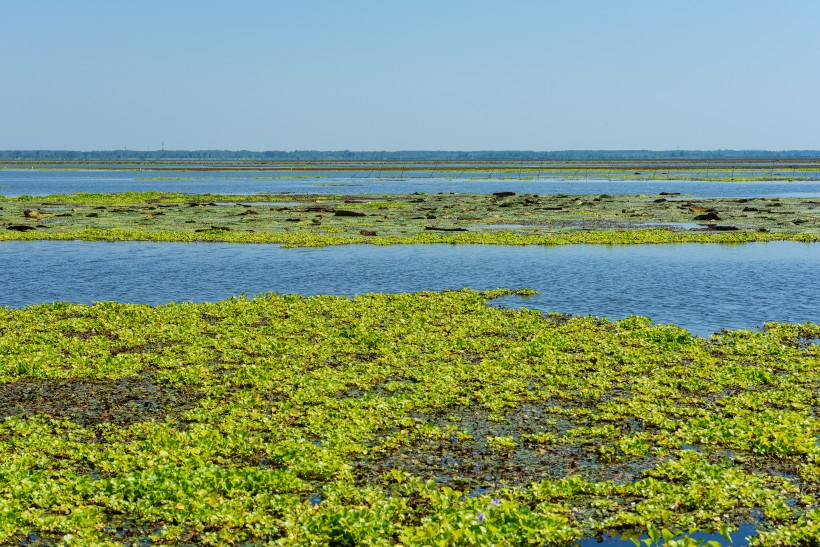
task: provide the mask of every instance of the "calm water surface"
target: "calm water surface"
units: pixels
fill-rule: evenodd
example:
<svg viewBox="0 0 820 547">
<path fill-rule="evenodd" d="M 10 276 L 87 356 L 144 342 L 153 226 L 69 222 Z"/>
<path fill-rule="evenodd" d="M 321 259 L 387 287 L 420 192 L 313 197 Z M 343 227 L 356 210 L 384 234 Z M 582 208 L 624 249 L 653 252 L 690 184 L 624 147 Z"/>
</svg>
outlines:
<svg viewBox="0 0 820 547">
<path fill-rule="evenodd" d="M 716 542 L 720 545 L 735 547 L 744 547 L 749 545 L 749 537 L 756 535 L 756 525 L 749 523 L 742 523 L 738 526 L 738 530 L 729 534 L 731 542 L 728 541 L 719 534 L 698 532 L 688 535 L 688 537 L 705 542 L 712 541 Z M 593 538 L 581 540 L 575 543 L 577 547 L 634 547 L 635 543 L 631 539 L 609 536 L 602 538 Z M 643 540 L 648 539 L 648 534 L 644 534 L 638 539 Z"/>
<path fill-rule="evenodd" d="M 172 301 L 214 301 L 243 293 L 250 295 L 265 292 L 350 295 L 371 292 L 400 292 L 465 288 L 532 287 L 542 293 L 532 298 L 509 297 L 496 301 L 499 305 L 617 318 L 641 314 L 661 323 L 675 323 L 698 335 L 708 335 L 723 328 L 752 328 L 769 321 L 820 322 L 820 245 L 788 242 L 757 243 L 734 246 L 708 244 L 668 245 L 539 247 L 420 245 L 383 247 L 363 245 L 305 249 L 285 249 L 272 245 L 203 243 L 97 242 L 0 242 L 0 305 L 15 307 L 62 300 L 86 303 L 102 300 L 156 304 Z"/>
<path fill-rule="evenodd" d="M 503 191 L 546 194 L 658 194 L 662 192 L 675 192 L 701 197 L 820 197 L 820 181 L 770 182 L 723 182 L 644 180 L 640 181 L 572 180 L 538 179 L 527 180 L 528 176 L 492 173 L 471 173 L 469 177 L 452 173 L 420 172 L 393 173 L 353 172 L 301 172 L 297 175 L 259 171 L 241 172 L 203 171 L 65 171 L 0 169 L 0 195 L 10 196 L 27 195 L 37 196 L 85 192 L 104 193 L 135 191 L 154 191 L 227 194 L 288 193 L 325 194 L 395 194 L 419 192 L 489 193 Z"/>
</svg>

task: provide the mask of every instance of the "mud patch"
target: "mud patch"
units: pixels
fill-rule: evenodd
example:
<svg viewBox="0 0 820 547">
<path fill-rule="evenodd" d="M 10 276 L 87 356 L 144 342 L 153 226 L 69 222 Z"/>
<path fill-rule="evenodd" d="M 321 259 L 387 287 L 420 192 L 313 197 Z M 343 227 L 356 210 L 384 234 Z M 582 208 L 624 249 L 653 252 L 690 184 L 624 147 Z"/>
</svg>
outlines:
<svg viewBox="0 0 820 547">
<path fill-rule="evenodd" d="M 621 483 L 634 480 L 644 471 L 661 463 L 659 458 L 647 457 L 613 463 L 600 459 L 598 447 L 611 444 L 602 439 L 596 444 L 564 437 L 565 432 L 580 424 L 569 421 L 565 416 L 551 413 L 550 408 L 533 405 L 524 405 L 502 416 L 494 415 L 483 409 L 468 408 L 432 415 L 416 414 L 415 418 L 452 432 L 448 438 L 415 440 L 408 444 L 385 450 L 376 448 L 367 459 L 361 459 L 353 464 L 361 480 L 366 483 L 376 476 L 395 468 L 476 495 L 513 485 L 524 484 L 546 479 L 558 479 L 574 474 L 589 480 L 610 480 Z M 499 447 L 492 439 L 507 438 L 513 443 L 508 447 Z M 541 443 L 534 439 L 544 434 L 554 436 L 555 442 Z"/>
<path fill-rule="evenodd" d="M 177 417 L 194 406 L 199 396 L 193 392 L 154 383 L 149 377 L 131 376 L 119 379 L 40 379 L 20 381 L 0 386 L 0 416 L 18 416 L 24 418 L 41 414 L 56 419 L 66 419 L 83 426 L 91 426 L 101 424 L 111 424 L 126 426 L 145 421 L 156 421 Z"/>
<path fill-rule="evenodd" d="M 94 337 L 99 336 L 107 338 L 113 341 L 118 339 L 120 337 L 116 333 L 95 329 L 87 331 L 82 331 L 70 330 L 62 332 L 62 335 L 67 338 L 76 338 L 82 340 L 88 340 Z"/>
</svg>

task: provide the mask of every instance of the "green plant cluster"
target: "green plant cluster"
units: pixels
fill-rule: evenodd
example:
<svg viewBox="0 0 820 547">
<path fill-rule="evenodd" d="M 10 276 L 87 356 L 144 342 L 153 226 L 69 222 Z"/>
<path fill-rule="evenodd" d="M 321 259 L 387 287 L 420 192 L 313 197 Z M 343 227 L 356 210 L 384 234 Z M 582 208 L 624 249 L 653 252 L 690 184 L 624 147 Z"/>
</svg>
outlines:
<svg viewBox="0 0 820 547">
<path fill-rule="evenodd" d="M 0 240 L 65 239 L 278 243 L 288 246 L 318 246 L 366 243 L 382 245 L 432 243 L 526 245 L 680 243 L 736 243 L 784 240 L 811 242 L 820 241 L 820 202 L 808 198 L 670 199 L 657 195 L 611 196 L 438 194 L 434 195 L 390 195 L 356 196 L 265 194 L 246 196 L 198 195 L 152 192 L 113 194 L 80 194 L 33 197 L 0 198 Z"/>
<path fill-rule="evenodd" d="M 818 417 L 818 325 L 769 324 L 760 332 L 730 331 L 702 340 L 673 325 L 655 325 L 640 316 L 618 321 L 488 307 L 487 298 L 527 296 L 531 291 L 463 291 L 437 293 L 369 294 L 353 298 L 267 294 L 202 304 L 174 303 L 155 307 L 105 302 L 89 305 L 59 303 L 0 311 L 0 544 L 60 541 L 80 545 L 152 544 L 267 545 L 568 545 L 585 536 L 647 534 L 649 543 L 670 539 L 665 545 L 696 545 L 693 530 L 727 534 L 744 522 L 756 523 L 755 545 L 816 544 L 820 538 Z"/>
</svg>

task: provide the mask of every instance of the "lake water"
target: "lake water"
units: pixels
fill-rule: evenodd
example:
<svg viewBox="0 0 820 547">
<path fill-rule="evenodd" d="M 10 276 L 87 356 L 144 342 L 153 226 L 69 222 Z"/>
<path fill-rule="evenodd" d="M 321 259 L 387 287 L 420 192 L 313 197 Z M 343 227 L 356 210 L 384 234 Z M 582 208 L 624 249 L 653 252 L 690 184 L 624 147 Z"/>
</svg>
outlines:
<svg viewBox="0 0 820 547">
<path fill-rule="evenodd" d="M 753 328 L 769 321 L 796 322 L 820 322 L 820 245 L 788 242 L 756 243 L 734 246 L 710 244 L 671 245 L 526 247 L 465 245 L 345 246 L 310 249 L 284 249 L 275 245 L 202 243 L 10 241 L 0 243 L 0 305 L 15 307 L 62 300 L 86 303 L 102 300 L 155 304 L 173 301 L 214 301 L 243 293 L 250 295 L 265 292 L 350 295 L 371 292 L 401 292 L 468 288 L 531 287 L 542 293 L 532 298 L 508 297 L 493 302 L 498 305 L 616 318 L 642 314 L 659 323 L 675 323 L 695 334 L 707 336 L 723 328 Z"/>
<path fill-rule="evenodd" d="M 261 193 L 342 194 L 398 194 L 418 192 L 431 193 L 490 193 L 504 191 L 543 194 L 653 194 L 677 192 L 698 197 L 820 197 L 820 181 L 770 182 L 727 182 L 651 180 L 619 181 L 574 179 L 560 180 L 536 177 L 527 181 L 531 173 L 524 176 L 506 173 L 470 173 L 469 177 L 455 173 L 417 172 L 299 172 L 295 175 L 280 172 L 260 171 L 227 172 L 223 171 L 132 171 L 98 170 L 77 171 L 0 169 L 0 195 L 10 196 L 27 195 L 37 196 L 85 192 L 94 193 L 108 193 L 132 191 L 152 191 L 251 195 Z"/>
<path fill-rule="evenodd" d="M 727 541 L 724 537 L 716 533 L 711 533 L 698 532 L 688 535 L 689 538 L 706 542 L 712 541 L 722 545 L 734 547 L 744 547 L 750 544 L 748 538 L 756 535 L 756 526 L 751 523 L 740 523 L 737 531 L 729 533 L 731 541 Z M 575 543 L 576 547 L 634 547 L 635 543 L 630 539 L 611 536 L 607 536 L 602 538 L 590 538 L 581 540 Z M 636 539 L 643 540 L 647 540 L 649 535 L 645 534 Z"/>
</svg>

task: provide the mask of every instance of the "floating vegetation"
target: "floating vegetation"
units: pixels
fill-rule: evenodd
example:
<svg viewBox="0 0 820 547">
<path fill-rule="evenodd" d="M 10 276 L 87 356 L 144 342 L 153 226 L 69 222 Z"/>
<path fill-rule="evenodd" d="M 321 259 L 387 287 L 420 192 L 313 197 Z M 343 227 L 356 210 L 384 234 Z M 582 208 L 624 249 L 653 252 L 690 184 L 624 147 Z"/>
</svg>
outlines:
<svg viewBox="0 0 820 547">
<path fill-rule="evenodd" d="M 700 531 L 728 535 L 744 523 L 755 523 L 757 545 L 814 544 L 818 536 L 820 468 L 818 405 L 818 325 L 769 324 L 761 331 L 726 331 L 707 339 L 692 337 L 685 330 L 637 316 L 619 321 L 489 307 L 485 300 L 514 293 L 508 290 L 341 297 L 269 294 L 205 304 L 132 305 L 103 302 L 91 306 L 61 303 L 0 311 L 0 543 L 152 544 L 429 545 L 569 544 L 581 538 L 646 534 L 651 541 Z"/>
<path fill-rule="evenodd" d="M 694 242 L 738 243 L 775 240 L 820 241 L 820 218 L 815 212 L 819 203 L 816 199 L 794 198 L 687 199 L 675 196 L 676 201 L 669 200 L 670 194 L 625 196 L 599 195 L 543 195 L 500 192 L 491 195 L 473 194 L 338 195 L 260 194 L 245 196 L 148 192 L 131 192 L 112 194 L 78 194 L 32 197 L 0 198 L 0 239 L 68 239 L 279 243 L 291 246 L 324 246 L 367 242 L 380 245 L 423 243 L 550 245 L 577 243 L 616 244 Z M 211 233 L 210 226 L 224 226 L 231 235 Z M 75 208 L 94 207 L 94 212 L 72 214 Z"/>
</svg>

